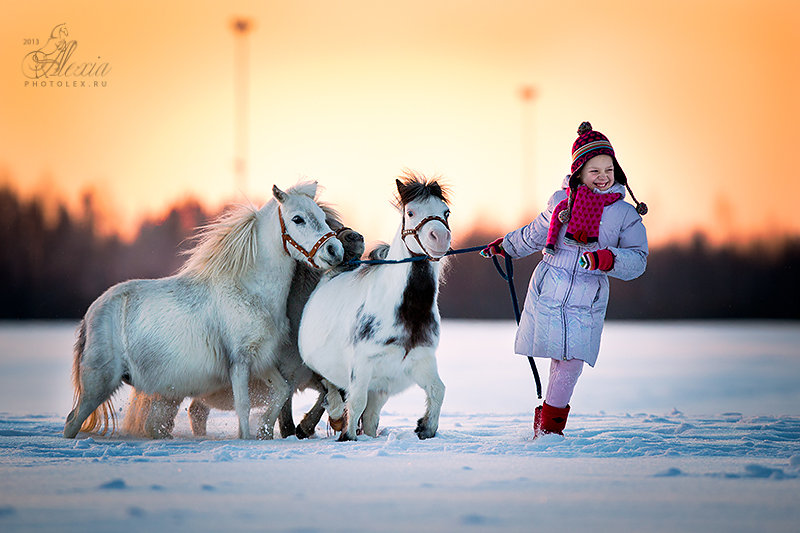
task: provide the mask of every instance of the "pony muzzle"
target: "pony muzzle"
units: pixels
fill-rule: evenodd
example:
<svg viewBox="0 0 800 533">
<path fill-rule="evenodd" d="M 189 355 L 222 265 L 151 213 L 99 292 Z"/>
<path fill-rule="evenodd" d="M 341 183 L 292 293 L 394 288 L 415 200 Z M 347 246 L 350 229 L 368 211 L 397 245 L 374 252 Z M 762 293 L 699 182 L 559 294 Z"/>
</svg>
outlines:
<svg viewBox="0 0 800 533">
<path fill-rule="evenodd" d="M 324 268 L 318 263 L 322 262 L 325 263 L 327 268 L 331 268 L 340 264 L 344 258 L 344 248 L 341 242 L 334 235 L 324 240 L 317 249 L 315 254 L 312 253 L 308 260 L 312 265 L 318 268 Z"/>
</svg>

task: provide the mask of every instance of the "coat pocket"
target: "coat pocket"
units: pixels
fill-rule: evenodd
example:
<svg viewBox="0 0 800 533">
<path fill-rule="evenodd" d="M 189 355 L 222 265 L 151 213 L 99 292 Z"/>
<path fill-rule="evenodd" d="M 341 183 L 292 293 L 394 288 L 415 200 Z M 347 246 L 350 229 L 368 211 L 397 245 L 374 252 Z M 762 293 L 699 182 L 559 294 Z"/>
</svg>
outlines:
<svg viewBox="0 0 800 533">
<path fill-rule="evenodd" d="M 567 305 L 570 307 L 580 309 L 586 312 L 594 308 L 602 297 L 602 281 L 606 281 L 603 276 L 591 274 L 578 273 L 575 278 Z"/>
</svg>

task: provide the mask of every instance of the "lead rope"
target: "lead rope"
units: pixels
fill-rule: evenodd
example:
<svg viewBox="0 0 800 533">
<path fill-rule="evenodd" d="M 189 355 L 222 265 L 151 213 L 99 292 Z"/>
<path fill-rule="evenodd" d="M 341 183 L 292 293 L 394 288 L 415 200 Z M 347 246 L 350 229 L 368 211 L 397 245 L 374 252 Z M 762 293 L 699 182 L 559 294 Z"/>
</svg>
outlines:
<svg viewBox="0 0 800 533">
<path fill-rule="evenodd" d="M 496 255 L 493 255 L 492 258 L 494 266 L 499 274 L 508 284 L 516 321 L 518 325 L 521 317 L 515 288 L 513 280 L 513 261 L 509 256 L 505 255 L 505 272 L 500 265 Z M 527 356 L 534 377 L 538 399 L 542 399 L 542 387 L 540 378 L 533 357 Z"/>
</svg>

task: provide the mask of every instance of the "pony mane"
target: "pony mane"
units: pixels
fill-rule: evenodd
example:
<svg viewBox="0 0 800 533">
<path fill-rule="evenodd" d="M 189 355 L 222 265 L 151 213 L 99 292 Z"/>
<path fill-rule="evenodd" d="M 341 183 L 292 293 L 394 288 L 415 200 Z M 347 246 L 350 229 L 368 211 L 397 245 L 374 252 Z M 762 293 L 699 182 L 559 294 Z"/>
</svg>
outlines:
<svg viewBox="0 0 800 533">
<path fill-rule="evenodd" d="M 345 226 L 341 218 L 340 213 L 329 204 L 322 202 L 316 201 L 317 205 L 321 208 L 326 218 L 326 222 L 331 229 L 335 231 Z"/>
<path fill-rule="evenodd" d="M 416 200 L 424 200 L 432 197 L 436 197 L 449 204 L 448 196 L 450 191 L 444 186 L 440 184 L 437 178 L 427 178 L 423 175 L 410 170 L 406 169 L 398 179 L 402 185 L 402 192 L 398 191 L 396 195 L 394 204 L 397 208 Z"/>
<path fill-rule="evenodd" d="M 179 275 L 186 275 L 201 279 L 238 278 L 250 270 L 255 263 L 257 252 L 256 225 L 259 213 L 252 207 L 239 205 L 231 209 L 207 225 L 201 227 L 195 238 L 197 242 L 192 248 L 183 253 L 189 257 L 178 272 Z"/>
</svg>

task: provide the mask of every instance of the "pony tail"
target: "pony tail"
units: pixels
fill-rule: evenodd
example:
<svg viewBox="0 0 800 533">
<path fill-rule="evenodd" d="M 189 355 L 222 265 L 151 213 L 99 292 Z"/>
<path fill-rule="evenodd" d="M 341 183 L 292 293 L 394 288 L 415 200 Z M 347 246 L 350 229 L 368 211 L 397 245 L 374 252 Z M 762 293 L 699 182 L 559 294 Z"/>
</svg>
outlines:
<svg viewBox="0 0 800 533">
<path fill-rule="evenodd" d="M 113 404 L 112 399 L 110 398 L 88 416 L 81 426 L 80 431 L 87 432 L 97 432 L 104 436 L 110 430 L 112 435 L 116 430 L 116 415 Z M 73 386 L 74 390 L 73 407 L 72 413 L 76 413 L 79 406 L 79 401 L 82 394 L 82 386 L 80 376 L 80 367 L 86 343 L 86 322 L 82 320 L 80 324 L 78 338 L 74 347 L 74 353 L 72 375 Z"/>
<path fill-rule="evenodd" d="M 642 202 L 640 203 L 635 197 L 630 187 L 626 180 L 625 186 L 634 202 L 636 205 L 636 210 L 639 215 L 642 216 L 646 215 L 648 212 L 648 208 L 646 204 Z"/>
</svg>

